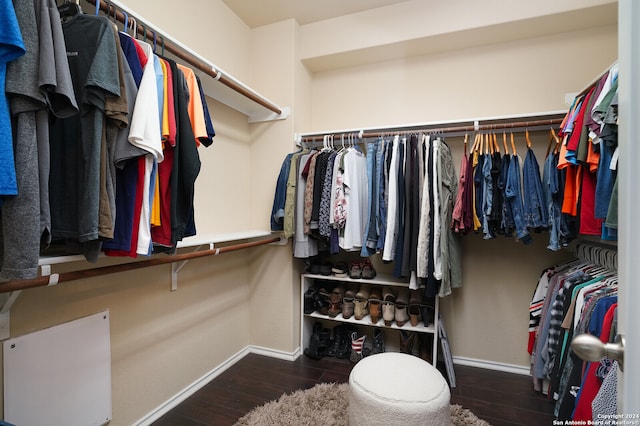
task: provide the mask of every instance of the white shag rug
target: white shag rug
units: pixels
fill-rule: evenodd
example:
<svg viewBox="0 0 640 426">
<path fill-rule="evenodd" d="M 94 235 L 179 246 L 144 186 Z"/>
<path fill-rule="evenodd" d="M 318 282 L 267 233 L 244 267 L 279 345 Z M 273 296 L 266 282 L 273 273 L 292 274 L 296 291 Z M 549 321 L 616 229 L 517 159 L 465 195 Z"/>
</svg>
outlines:
<svg viewBox="0 0 640 426">
<path fill-rule="evenodd" d="M 238 420 L 234 426 L 272 426 L 277 425 L 308 426 L 321 424 L 325 426 L 348 426 L 348 383 L 339 384 L 335 383 L 322 383 L 306 390 L 299 390 L 289 394 L 284 394 L 277 400 L 269 402 L 256 408 Z M 476 417 L 471 411 L 458 405 L 451 405 L 451 417 L 453 426 L 490 426 L 489 423 Z"/>
</svg>

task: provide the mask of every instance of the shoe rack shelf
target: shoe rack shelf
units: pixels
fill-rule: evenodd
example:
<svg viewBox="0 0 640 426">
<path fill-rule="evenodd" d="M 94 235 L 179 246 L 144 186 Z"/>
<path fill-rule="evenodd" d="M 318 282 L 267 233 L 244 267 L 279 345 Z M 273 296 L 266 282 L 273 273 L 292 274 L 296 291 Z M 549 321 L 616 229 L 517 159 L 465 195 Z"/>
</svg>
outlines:
<svg viewBox="0 0 640 426">
<path fill-rule="evenodd" d="M 346 318 L 340 313 L 334 317 L 322 314 L 317 311 L 307 314 L 304 313 L 304 293 L 318 281 L 326 282 L 365 284 L 382 287 L 386 286 L 403 287 L 408 287 L 407 281 L 401 281 L 393 277 L 386 277 L 383 275 L 378 275 L 373 279 L 354 279 L 347 277 L 338 277 L 331 275 L 327 276 L 318 274 L 312 274 L 306 273 L 301 275 L 301 326 L 300 347 L 301 353 L 309 344 L 310 337 L 313 333 L 313 326 L 316 321 L 326 321 L 351 324 L 361 327 L 370 327 L 430 334 L 432 337 L 432 359 L 434 367 L 437 363 L 438 347 L 438 333 L 439 301 L 437 296 L 435 299 L 433 323 L 427 324 L 420 320 L 416 326 L 412 326 L 409 322 L 400 327 L 394 320 L 388 327 L 382 318 L 377 323 L 372 323 L 371 316 L 367 314 L 362 319 L 358 320 L 353 316 Z"/>
</svg>

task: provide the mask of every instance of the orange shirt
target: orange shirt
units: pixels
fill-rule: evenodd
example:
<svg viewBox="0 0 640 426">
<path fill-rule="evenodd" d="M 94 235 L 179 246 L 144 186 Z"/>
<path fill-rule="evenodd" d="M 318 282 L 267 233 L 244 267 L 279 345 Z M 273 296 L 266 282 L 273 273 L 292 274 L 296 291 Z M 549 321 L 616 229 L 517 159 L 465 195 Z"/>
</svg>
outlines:
<svg viewBox="0 0 640 426">
<path fill-rule="evenodd" d="M 182 71 L 185 77 L 189 91 L 188 113 L 190 118 L 194 135 L 198 146 L 200 145 L 199 138 L 208 138 L 202 102 L 198 85 L 195 74 L 192 69 L 178 63 L 178 68 Z"/>
</svg>

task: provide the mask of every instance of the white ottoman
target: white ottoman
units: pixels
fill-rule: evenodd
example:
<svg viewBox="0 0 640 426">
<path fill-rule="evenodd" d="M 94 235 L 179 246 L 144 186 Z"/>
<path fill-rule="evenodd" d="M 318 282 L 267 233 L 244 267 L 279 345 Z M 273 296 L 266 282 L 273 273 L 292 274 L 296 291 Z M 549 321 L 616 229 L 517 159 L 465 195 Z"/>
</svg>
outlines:
<svg viewBox="0 0 640 426">
<path fill-rule="evenodd" d="M 391 352 L 386 352 L 366 357 L 357 363 L 351 371 L 349 379 L 349 426 L 385 425 L 420 426 L 432 425 L 437 426 L 451 425 L 450 412 L 450 391 L 447 383 L 442 375 L 434 366 L 419 358 L 408 354 Z"/>
</svg>

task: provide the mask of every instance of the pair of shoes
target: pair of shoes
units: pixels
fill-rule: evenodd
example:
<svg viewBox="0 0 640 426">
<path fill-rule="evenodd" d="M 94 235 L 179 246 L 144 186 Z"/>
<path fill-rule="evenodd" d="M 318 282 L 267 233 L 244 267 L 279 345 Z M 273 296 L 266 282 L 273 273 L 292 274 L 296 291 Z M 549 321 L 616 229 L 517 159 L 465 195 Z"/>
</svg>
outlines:
<svg viewBox="0 0 640 426">
<path fill-rule="evenodd" d="M 334 338 L 330 342 L 329 346 L 326 352 L 326 356 L 331 357 L 335 357 L 339 359 L 344 359 L 348 358 L 351 350 L 350 345 L 350 338 L 349 340 L 350 332 L 350 327 L 344 324 L 334 326 L 333 331 Z"/>
<path fill-rule="evenodd" d="M 310 287 L 304 294 L 304 299 L 303 308 L 304 314 L 309 314 L 313 313 L 316 309 L 316 304 L 315 300 L 317 293 L 316 288 Z"/>
<path fill-rule="evenodd" d="M 309 358 L 318 360 L 325 356 L 326 356 L 330 340 L 330 332 L 328 328 L 323 328 L 321 323 L 317 322 L 314 324 L 313 333 L 310 338 L 309 345 L 304 351 L 305 356 L 309 357 Z"/>
<path fill-rule="evenodd" d="M 373 279 L 376 275 L 376 271 L 368 257 L 360 261 L 356 260 L 352 261 L 349 265 L 348 270 L 348 276 L 353 279 Z"/>
<path fill-rule="evenodd" d="M 348 274 L 349 278 L 356 279 L 360 279 L 362 276 L 362 267 L 360 262 L 356 260 L 353 260 L 349 265 L 348 270 Z"/>
<path fill-rule="evenodd" d="M 347 319 L 354 315 L 355 309 L 355 297 L 357 290 L 357 285 L 350 283 L 344 293 L 342 303 L 342 314 L 344 319 Z"/>
<path fill-rule="evenodd" d="M 415 338 L 415 332 L 409 332 L 401 329 L 400 334 L 400 352 L 402 353 L 413 354 L 413 346 Z"/>
<path fill-rule="evenodd" d="M 303 308 L 304 314 L 310 314 L 316 311 L 323 315 L 328 315 L 328 311 L 330 304 L 330 295 L 324 288 L 320 288 L 310 287 L 304 294 L 304 301 Z"/>
<path fill-rule="evenodd" d="M 340 261 L 333 265 L 331 272 L 336 277 L 347 277 L 348 273 L 348 267 L 345 261 Z"/>
<path fill-rule="evenodd" d="M 386 326 L 391 326 L 392 323 L 395 317 L 395 304 L 396 296 L 394 292 L 391 287 L 384 287 L 382 291 L 382 315 L 384 322 Z"/>
<path fill-rule="evenodd" d="M 408 309 L 409 301 L 409 289 L 405 287 L 401 287 L 398 291 L 398 295 L 395 302 L 395 320 L 398 327 L 402 327 L 409 319 Z"/>
<path fill-rule="evenodd" d="M 370 287 L 368 284 L 362 284 L 359 288 L 354 297 L 355 308 L 354 309 L 354 316 L 356 320 L 362 320 L 365 316 L 369 314 L 368 303 L 369 303 Z"/>
<path fill-rule="evenodd" d="M 432 353 L 432 349 L 433 339 L 429 336 L 421 334 L 418 340 L 418 356 L 424 360 L 431 364 L 433 361 Z"/>
<path fill-rule="evenodd" d="M 417 326 L 422 316 L 421 313 L 421 306 L 424 295 L 424 289 L 418 289 L 416 290 L 411 290 L 408 310 L 409 320 L 412 326 Z M 428 326 L 428 323 L 424 324 Z"/>
<path fill-rule="evenodd" d="M 361 275 L 363 279 L 371 279 L 375 278 L 376 274 L 376 271 L 371 262 L 369 258 L 365 258 L 361 263 Z"/>
<path fill-rule="evenodd" d="M 376 354 L 385 352 L 385 347 L 384 343 L 383 330 L 379 328 L 375 328 L 374 331 L 373 336 L 373 340 L 371 354 Z"/>
<path fill-rule="evenodd" d="M 435 310 L 435 297 L 429 297 L 424 295 L 420 309 L 420 314 L 423 322 L 425 326 L 429 326 L 430 324 L 434 324 Z"/>
<path fill-rule="evenodd" d="M 371 353 L 371 350 L 365 346 L 366 335 L 358 336 L 357 330 L 351 333 L 351 353 L 349 358 L 354 364 L 358 362 Z"/>
<path fill-rule="evenodd" d="M 369 293 L 368 303 L 371 322 L 373 324 L 377 324 L 381 317 L 381 306 L 382 296 L 381 292 L 380 287 L 373 287 Z"/>
<path fill-rule="evenodd" d="M 330 317 L 335 317 L 342 312 L 342 307 L 343 295 L 346 289 L 342 286 L 337 286 L 339 287 L 335 287 L 329 297 L 329 301 L 330 305 L 327 312 Z"/>
<path fill-rule="evenodd" d="M 316 258 L 309 263 L 307 263 L 306 272 L 310 274 L 326 276 L 332 275 L 333 265 L 328 261 L 320 261 Z"/>
</svg>

